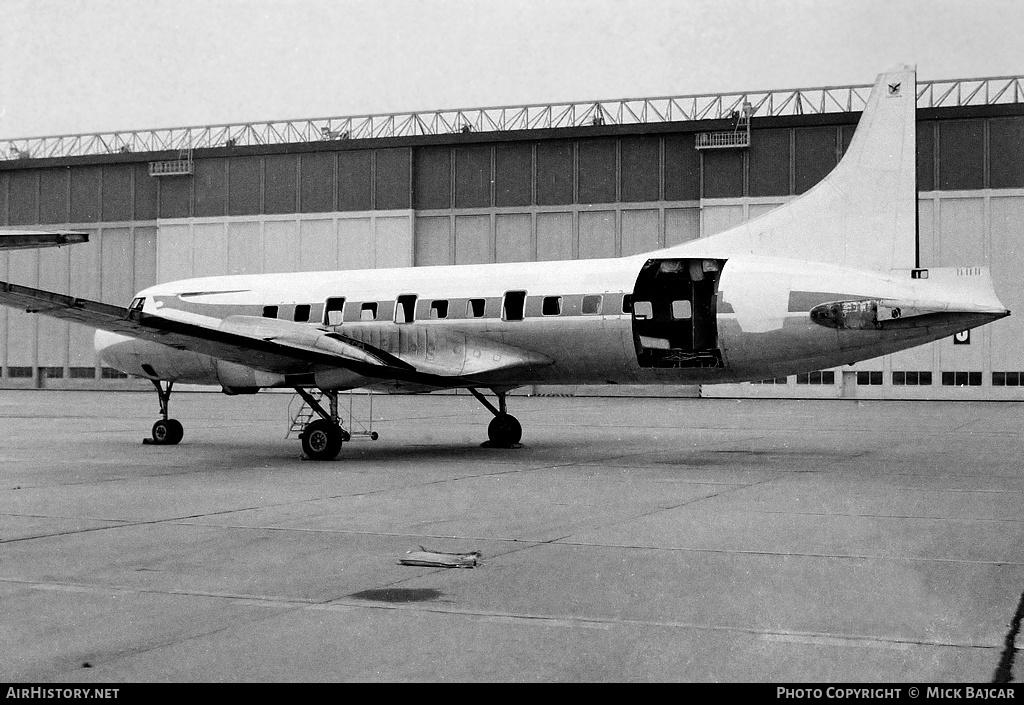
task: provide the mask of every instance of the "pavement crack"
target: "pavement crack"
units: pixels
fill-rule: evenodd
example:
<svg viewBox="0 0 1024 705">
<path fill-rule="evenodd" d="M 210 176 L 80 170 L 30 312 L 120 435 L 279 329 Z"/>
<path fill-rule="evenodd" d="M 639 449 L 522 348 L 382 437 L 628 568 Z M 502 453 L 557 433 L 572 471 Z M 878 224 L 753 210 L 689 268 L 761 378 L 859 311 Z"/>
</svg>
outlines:
<svg viewBox="0 0 1024 705">
<path fill-rule="evenodd" d="M 1017 651 L 1015 644 L 1017 637 L 1020 632 L 1021 624 L 1024 619 L 1024 593 L 1022 593 L 1015 613 L 1009 625 L 1009 629 L 1004 640 L 1004 646 L 999 663 L 993 675 L 992 683 L 1008 683 L 1013 681 L 1013 668 Z"/>
<path fill-rule="evenodd" d="M 675 504 L 658 506 L 653 509 L 601 524 L 599 528 L 605 529 L 609 527 L 627 523 L 668 511 L 674 510 L 733 492 L 746 489 L 773 481 L 778 478 L 772 477 L 748 484 L 730 485 L 723 489 L 710 494 L 691 498 Z M 566 543 L 564 539 L 570 538 L 573 534 L 569 535 L 548 543 Z"/>
</svg>

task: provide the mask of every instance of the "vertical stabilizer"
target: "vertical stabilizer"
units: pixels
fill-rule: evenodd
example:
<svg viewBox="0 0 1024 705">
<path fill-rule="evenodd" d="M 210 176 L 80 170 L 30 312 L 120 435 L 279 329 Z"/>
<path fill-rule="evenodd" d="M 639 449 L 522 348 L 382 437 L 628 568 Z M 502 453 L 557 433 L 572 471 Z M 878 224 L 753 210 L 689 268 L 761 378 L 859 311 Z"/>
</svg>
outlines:
<svg viewBox="0 0 1024 705">
<path fill-rule="evenodd" d="M 762 216 L 730 230 L 688 244 L 688 251 L 705 249 L 716 257 L 749 254 L 808 260 L 874 270 L 909 269 L 915 266 L 916 236 L 916 73 L 914 67 L 901 67 L 878 76 L 851 143 L 842 160 L 828 176 L 802 196 Z"/>
</svg>

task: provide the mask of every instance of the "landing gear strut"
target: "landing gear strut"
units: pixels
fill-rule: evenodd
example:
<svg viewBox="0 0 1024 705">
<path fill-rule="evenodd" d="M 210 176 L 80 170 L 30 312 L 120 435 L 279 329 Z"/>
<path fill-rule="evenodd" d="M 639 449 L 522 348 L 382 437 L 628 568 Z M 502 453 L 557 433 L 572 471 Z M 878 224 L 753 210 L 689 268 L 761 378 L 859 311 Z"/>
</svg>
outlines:
<svg viewBox="0 0 1024 705">
<path fill-rule="evenodd" d="M 143 443 L 159 445 L 176 445 L 183 439 L 183 425 L 175 419 L 168 418 L 169 399 L 173 388 L 173 382 L 166 382 L 166 387 L 158 380 L 150 380 L 156 388 L 159 397 L 161 418 L 152 426 L 152 439 L 144 439 Z"/>
<path fill-rule="evenodd" d="M 469 390 L 494 416 L 488 427 L 488 441 L 484 443 L 482 447 L 505 448 L 516 448 L 521 447 L 522 427 L 519 421 L 506 411 L 506 398 L 507 390 L 503 391 L 493 390 L 498 398 L 499 407 L 495 408 L 476 388 L 469 388 Z"/>
<path fill-rule="evenodd" d="M 300 435 L 301 442 L 304 455 L 311 460 L 332 460 L 338 455 L 343 443 L 349 441 L 351 437 L 349 433 L 340 426 L 338 411 L 338 392 L 321 390 L 329 400 L 329 411 L 324 409 L 313 396 L 300 387 L 294 389 L 304 400 L 321 418 L 307 424 Z"/>
</svg>

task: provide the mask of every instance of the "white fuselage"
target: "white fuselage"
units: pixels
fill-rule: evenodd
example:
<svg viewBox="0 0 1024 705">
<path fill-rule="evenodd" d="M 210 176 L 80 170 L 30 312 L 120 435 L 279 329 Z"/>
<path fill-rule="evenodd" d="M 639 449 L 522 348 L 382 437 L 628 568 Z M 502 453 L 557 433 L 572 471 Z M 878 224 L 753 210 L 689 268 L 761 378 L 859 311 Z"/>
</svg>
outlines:
<svg viewBox="0 0 1024 705">
<path fill-rule="evenodd" d="M 272 317 L 316 330 L 337 331 L 401 358 L 411 356 L 429 365 L 432 346 L 445 348 L 453 332 L 470 335 L 480 355 L 494 355 L 487 341 L 532 353 L 551 362 L 484 374 L 479 379 L 489 387 L 547 383 L 572 384 L 689 384 L 757 380 L 849 364 L 934 340 L 1006 315 L 994 296 L 965 296 L 949 276 L 914 280 L 908 271 L 881 273 L 794 260 L 736 255 L 714 261 L 704 249 L 700 259 L 687 258 L 687 246 L 647 254 L 616 259 L 210 277 L 156 285 L 139 293 L 145 313 L 216 328 L 232 317 Z M 103 362 L 130 374 L 167 380 L 223 385 L 227 390 L 298 385 L 283 373 L 216 360 L 210 356 L 99 331 L 95 340 Z M 895 328 L 848 329 L 825 326 L 811 320 L 810 309 L 826 302 L 868 299 L 924 309 L 934 315 L 917 325 Z M 333 388 L 397 386 L 322 368 L 315 369 L 317 386 Z M 660 285 L 653 284 L 658 262 L 666 262 Z M 660 313 L 650 313 L 649 298 Z M 677 329 L 685 343 L 674 340 Z"/>
</svg>

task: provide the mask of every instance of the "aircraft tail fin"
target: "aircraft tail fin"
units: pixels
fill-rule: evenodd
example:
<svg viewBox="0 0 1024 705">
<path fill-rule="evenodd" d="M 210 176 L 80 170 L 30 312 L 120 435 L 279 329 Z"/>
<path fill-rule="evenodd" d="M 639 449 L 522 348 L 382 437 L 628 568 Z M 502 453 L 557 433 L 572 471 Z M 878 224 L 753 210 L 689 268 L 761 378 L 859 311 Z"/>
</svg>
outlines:
<svg viewBox="0 0 1024 705">
<path fill-rule="evenodd" d="M 914 67 L 901 67 L 878 75 L 849 148 L 833 171 L 805 194 L 778 208 L 732 229 L 688 244 L 716 256 L 725 256 L 745 253 L 816 261 L 872 270 L 912 269 L 916 264 L 916 72 Z"/>
</svg>

